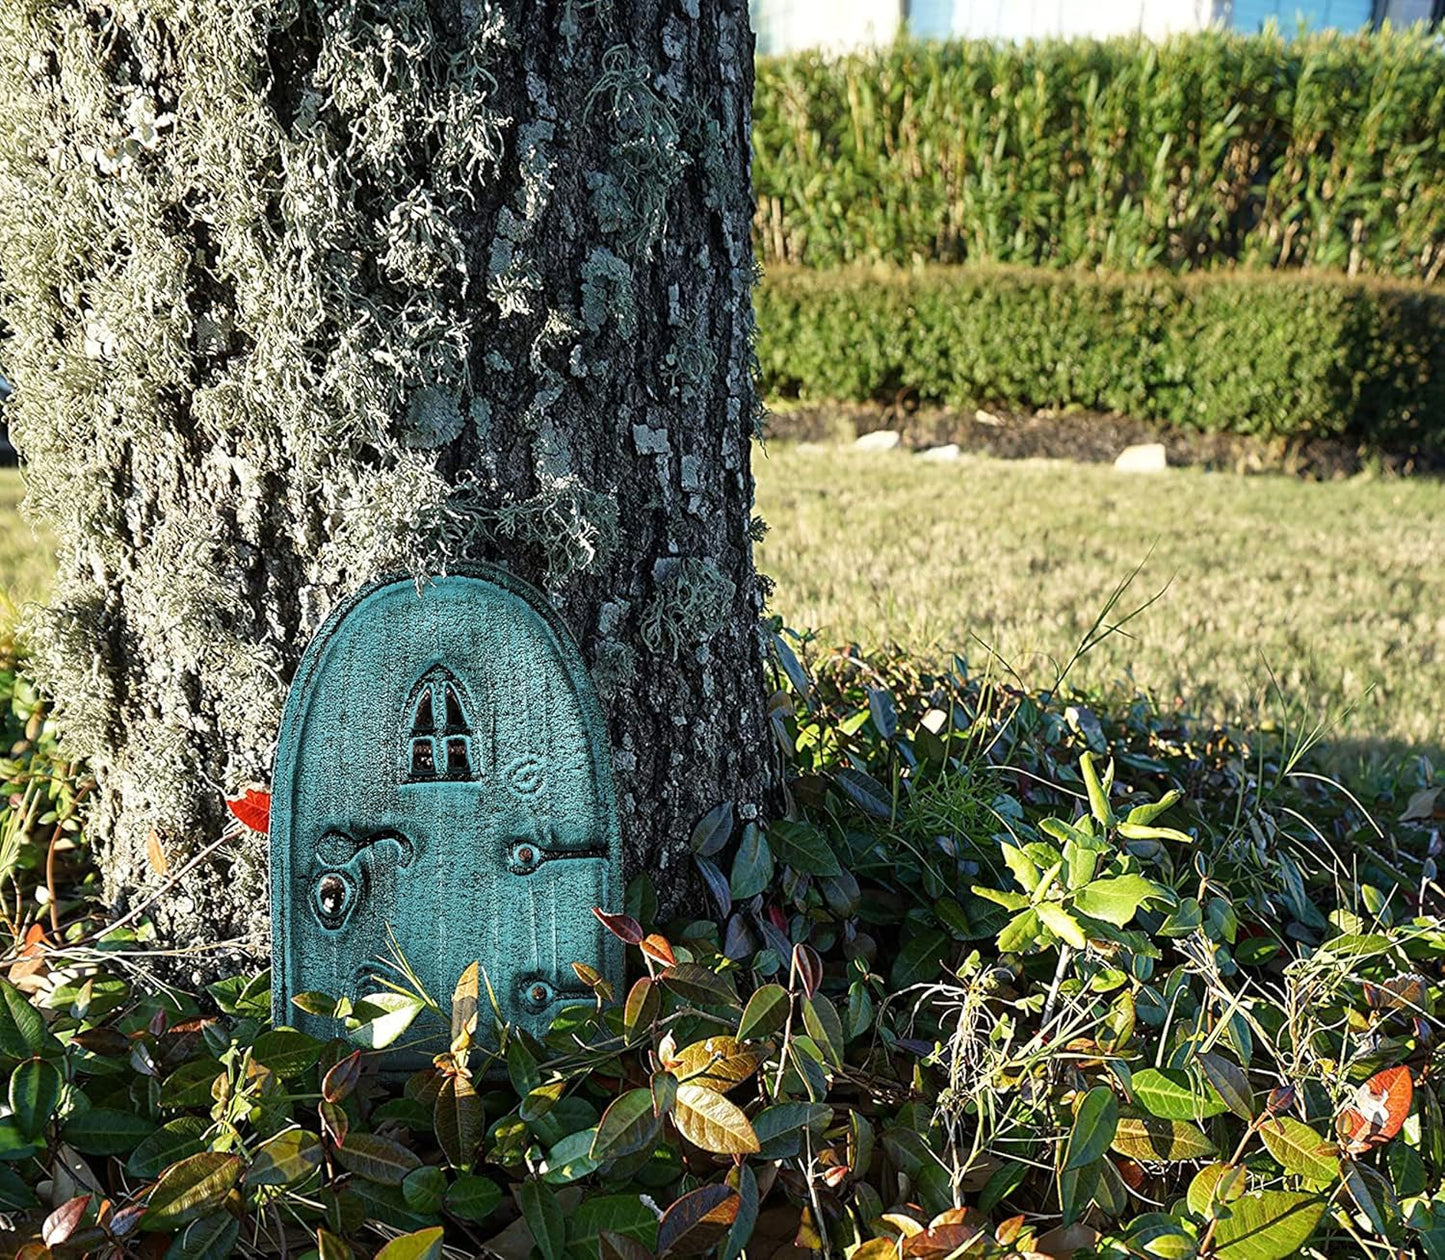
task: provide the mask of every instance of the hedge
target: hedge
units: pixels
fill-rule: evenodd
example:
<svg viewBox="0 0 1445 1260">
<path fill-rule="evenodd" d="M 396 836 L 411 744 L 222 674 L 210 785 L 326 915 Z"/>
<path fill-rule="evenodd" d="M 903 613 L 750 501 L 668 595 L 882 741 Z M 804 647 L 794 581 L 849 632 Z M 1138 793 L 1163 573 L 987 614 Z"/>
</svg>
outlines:
<svg viewBox="0 0 1445 1260">
<path fill-rule="evenodd" d="M 759 60 L 753 132 L 757 246 L 764 262 L 820 266 L 859 262 L 984 262 L 1192 271 L 1236 264 L 1265 268 L 1309 266 L 1343 272 L 1435 279 L 1445 263 L 1445 51 L 1420 29 L 1292 38 L 1209 31 L 1152 43 L 1141 40 L 901 44 L 839 60 L 811 54 Z"/>
<path fill-rule="evenodd" d="M 768 393 L 822 400 L 892 400 L 901 393 L 958 407 L 1082 407 L 1124 413 L 1197 429 L 1277 437 L 1327 436 L 1392 450 L 1445 449 L 1445 287 L 1272 273 L 1099 275 L 1034 268 L 937 267 L 905 271 L 878 268 L 774 269 L 757 289 L 758 355 Z"/>
</svg>

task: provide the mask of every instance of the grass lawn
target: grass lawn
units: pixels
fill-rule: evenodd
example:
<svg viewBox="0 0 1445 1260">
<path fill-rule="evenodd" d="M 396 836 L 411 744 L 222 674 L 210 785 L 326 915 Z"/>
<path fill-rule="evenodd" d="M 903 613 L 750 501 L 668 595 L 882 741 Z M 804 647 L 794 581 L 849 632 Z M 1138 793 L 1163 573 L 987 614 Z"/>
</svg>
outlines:
<svg viewBox="0 0 1445 1260">
<path fill-rule="evenodd" d="M 1174 469 L 1156 476 L 1121 475 L 1108 466 L 966 457 L 952 464 L 930 464 L 903 453 L 775 443 L 755 458 L 759 508 L 772 529 L 759 548 L 759 565 L 777 581 L 772 607 L 793 627 L 817 629 L 824 644 L 854 641 L 866 648 L 889 641 L 945 660 L 955 650 L 980 669 L 988 657 L 981 638 L 1033 685 L 1048 685 L 1119 582 L 1148 557 L 1123 606 L 1133 608 L 1168 584 L 1162 598 L 1128 627 L 1134 638 L 1111 637 L 1077 667 L 1070 680 L 1100 687 L 1125 676 L 1166 704 L 1182 696 L 1190 709 L 1235 721 L 1281 714 L 1277 701 L 1261 711 L 1272 669 L 1286 693 L 1315 719 L 1357 702 L 1336 729 L 1344 768 L 1360 753 L 1410 746 L 1439 756 L 1445 737 L 1445 486 L 1433 480 L 1353 480 L 1324 483 Z"/>
<path fill-rule="evenodd" d="M 0 467 L 0 616 L 11 622 L 18 606 L 26 601 L 43 597 L 50 585 L 52 560 L 47 539 L 39 539 L 20 515 L 19 505 L 24 493 L 24 486 L 18 469 Z"/>
<path fill-rule="evenodd" d="M 1176 469 L 1153 477 L 1129 477 L 1106 466 L 966 457 L 953 464 L 931 464 L 898 452 L 872 453 L 778 442 L 755 457 L 759 506 L 772 529 L 759 549 L 759 563 L 777 582 L 773 605 L 792 627 L 816 629 L 825 644 L 891 642 L 942 659 L 956 651 L 980 669 L 988 658 L 982 639 L 1032 685 L 1048 685 L 1120 580 L 1148 558 L 1124 605 L 1132 608 L 1167 584 L 1160 600 L 1128 627 L 1134 638 L 1109 638 L 1070 677 L 1089 686 L 1107 685 L 1132 670 L 1134 682 L 1166 704 L 1181 696 L 1192 709 L 1231 719 L 1259 721 L 1271 668 L 1289 696 L 1315 719 L 1357 702 L 1337 728 L 1344 753 L 1411 747 L 1441 756 L 1445 730 L 1445 484 L 1429 480 L 1313 482 Z M 15 469 L 0 472 L 0 608 L 44 595 L 49 579 L 49 554 L 17 512 L 23 486 Z"/>
</svg>

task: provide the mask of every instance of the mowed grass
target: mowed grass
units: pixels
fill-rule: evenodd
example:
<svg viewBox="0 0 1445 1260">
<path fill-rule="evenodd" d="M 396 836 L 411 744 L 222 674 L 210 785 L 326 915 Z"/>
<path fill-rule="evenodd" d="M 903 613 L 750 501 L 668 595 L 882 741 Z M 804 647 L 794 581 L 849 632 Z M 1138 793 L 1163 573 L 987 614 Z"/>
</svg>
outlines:
<svg viewBox="0 0 1445 1260">
<path fill-rule="evenodd" d="M 771 528 L 758 551 L 759 566 L 777 581 L 772 605 L 790 627 L 816 630 L 821 644 L 897 645 L 943 662 L 956 652 L 982 670 L 992 649 L 1032 686 L 1048 686 L 1121 580 L 1146 561 L 1119 610 L 1134 608 L 1167 585 L 1158 602 L 1079 663 L 1069 680 L 1093 689 L 1120 682 L 1195 713 L 1231 721 L 1277 720 L 1283 709 L 1271 692 L 1271 670 L 1295 716 L 1327 717 L 1354 703 L 1331 733 L 1346 764 L 1362 753 L 1417 750 L 1439 756 L 1445 736 L 1445 484 L 1430 480 L 1354 480 L 1324 483 L 1176 469 L 1157 475 L 1128 475 L 1107 466 L 967 457 L 936 465 L 903 453 L 775 443 L 755 454 L 759 508 Z"/>
<path fill-rule="evenodd" d="M 1269 694 L 1271 670 L 1298 713 L 1325 718 L 1354 703 L 1333 732 L 1344 752 L 1417 750 L 1441 757 L 1445 732 L 1445 484 L 1429 480 L 1368 480 L 1323 483 L 1175 469 L 1156 476 L 1128 476 L 1106 466 L 966 457 L 952 464 L 930 464 L 906 454 L 774 443 L 755 453 L 759 508 L 772 528 L 758 550 L 759 565 L 777 581 L 772 606 L 794 628 L 816 630 L 821 644 L 897 645 L 942 662 L 956 652 L 982 670 L 993 650 L 1031 685 L 1048 686 L 1120 581 L 1148 558 L 1120 608 L 1133 608 L 1167 585 L 1158 602 L 1079 663 L 1069 681 L 1093 688 L 1116 683 L 1224 720 L 1256 722 L 1281 712 Z M 16 469 L 0 469 L 0 615 L 12 621 L 19 603 L 44 597 L 52 578 L 49 546 L 18 514 L 24 486 Z"/>
<path fill-rule="evenodd" d="M 23 480 L 17 468 L 0 468 L 0 617 L 7 625 L 13 623 L 23 602 L 44 598 L 51 585 L 54 560 L 49 537 L 36 534 L 20 514 L 20 503 L 24 496 Z"/>
</svg>

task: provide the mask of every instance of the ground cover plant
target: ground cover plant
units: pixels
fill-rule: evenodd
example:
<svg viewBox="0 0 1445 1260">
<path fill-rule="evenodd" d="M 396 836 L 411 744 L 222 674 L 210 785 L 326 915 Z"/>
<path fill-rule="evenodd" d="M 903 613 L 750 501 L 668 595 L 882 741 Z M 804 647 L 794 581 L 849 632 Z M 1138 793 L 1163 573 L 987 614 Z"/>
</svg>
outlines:
<svg viewBox="0 0 1445 1260">
<path fill-rule="evenodd" d="M 264 971 L 188 993 L 151 977 L 143 912 L 109 928 L 85 894 L 84 846 L 50 844 L 71 825 L 83 779 L 57 760 L 44 708 L 10 661 L 4 928 L 0 1053 L 8 1079 L 0 1199 L 27 1256 L 239 1255 L 645 1257 L 704 1255 L 1251 1257 L 1445 1251 L 1445 1145 L 1434 1059 L 1442 932 L 1437 791 L 1423 762 L 1361 800 L 1310 770 L 1308 733 L 1242 737 L 1137 704 L 1096 710 L 1060 686 L 1028 693 L 990 675 L 922 671 L 904 659 L 826 652 L 779 632 L 771 728 L 789 783 L 787 809 L 765 827 L 740 825 L 723 802 L 688 837 L 707 912 L 660 924 L 645 875 L 598 918 L 631 947 L 624 991 L 577 966 L 596 1001 L 569 1008 L 540 1042 L 496 1023 L 484 974 L 470 967 L 449 995 L 421 992 L 402 957 L 391 958 L 393 983 L 351 1004 L 317 993 L 297 1000 L 336 1019 L 333 1041 L 270 1026 Z M 378 1052 L 408 1046 L 433 1056 L 404 1079 L 387 1079 Z M 252 827 L 266 825 L 254 797 L 236 807 Z M 1094 624 L 1081 651 L 1123 618 Z"/>
<path fill-rule="evenodd" d="M 1244 265 L 1437 279 L 1445 266 L 1445 182 L 1438 136 L 1445 123 L 1440 44 L 1423 28 L 1319 34 L 1299 38 L 1206 31 L 1163 40 L 901 43 L 844 58 L 808 53 L 759 60 L 753 114 L 755 237 L 762 262 L 824 267 L 845 263 L 985 262 L 1084 268 L 1194 270 Z"/>
</svg>

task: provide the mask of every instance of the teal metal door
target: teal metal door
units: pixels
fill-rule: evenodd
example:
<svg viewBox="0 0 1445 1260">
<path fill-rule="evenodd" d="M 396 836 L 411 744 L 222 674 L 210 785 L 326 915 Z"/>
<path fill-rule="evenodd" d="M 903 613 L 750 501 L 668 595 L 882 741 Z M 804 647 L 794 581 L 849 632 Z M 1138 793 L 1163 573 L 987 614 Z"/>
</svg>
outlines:
<svg viewBox="0 0 1445 1260">
<path fill-rule="evenodd" d="M 564 1002 L 590 999 L 569 965 L 579 960 L 620 981 L 620 957 L 590 910 L 619 905 L 620 844 L 608 746 L 595 696 L 579 652 L 534 591 L 498 570 L 435 578 L 420 589 L 409 578 L 370 586 L 332 616 L 304 655 L 284 711 L 273 779 L 271 820 L 273 999 L 275 1019 L 327 1037 L 336 1031 L 332 1021 L 303 1014 L 290 1000 L 306 990 L 354 998 L 377 991 L 382 959 L 398 948 L 444 1010 L 462 970 L 479 961 L 508 1020 L 540 1034 Z"/>
</svg>

